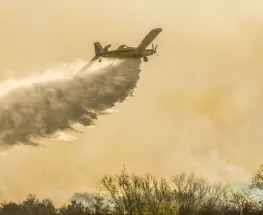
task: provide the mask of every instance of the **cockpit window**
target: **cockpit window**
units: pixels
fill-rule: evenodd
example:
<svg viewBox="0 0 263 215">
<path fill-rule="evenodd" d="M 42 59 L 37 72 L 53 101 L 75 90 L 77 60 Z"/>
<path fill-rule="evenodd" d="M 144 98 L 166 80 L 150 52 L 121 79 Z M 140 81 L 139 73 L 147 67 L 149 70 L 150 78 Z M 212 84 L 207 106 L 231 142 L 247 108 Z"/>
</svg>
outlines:
<svg viewBox="0 0 263 215">
<path fill-rule="evenodd" d="M 129 48 L 127 46 L 123 44 L 124 45 L 119 46 L 118 49 L 122 49 Z"/>
</svg>

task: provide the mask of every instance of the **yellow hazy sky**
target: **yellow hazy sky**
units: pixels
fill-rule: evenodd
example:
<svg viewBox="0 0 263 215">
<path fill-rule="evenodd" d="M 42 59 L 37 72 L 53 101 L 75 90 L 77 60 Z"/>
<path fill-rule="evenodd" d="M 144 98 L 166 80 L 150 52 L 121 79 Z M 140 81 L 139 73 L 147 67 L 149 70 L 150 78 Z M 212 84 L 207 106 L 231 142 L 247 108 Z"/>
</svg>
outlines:
<svg viewBox="0 0 263 215">
<path fill-rule="evenodd" d="M 90 60 L 94 55 L 93 42 L 100 41 L 103 45 L 112 44 L 112 48 L 124 43 L 135 47 L 152 28 L 161 27 L 163 31 L 154 42 L 159 45 L 158 49 L 159 57 L 151 56 L 148 63 L 143 63 L 141 76 L 134 96 L 115 108 L 119 113 L 100 117 L 95 128 L 85 128 L 81 134 L 73 134 L 78 138 L 69 142 L 51 142 L 44 147 L 35 148 L 29 147 L 15 147 L 0 156 L 0 199 L 22 200 L 27 193 L 34 193 L 41 197 L 49 197 L 60 203 L 67 201 L 74 192 L 80 192 L 95 188 L 104 173 L 116 173 L 125 165 L 128 171 L 138 173 L 151 173 L 155 175 L 169 178 L 181 171 L 193 171 L 211 180 L 221 180 L 233 183 L 244 183 L 262 162 L 263 138 L 263 6 L 262 0 L 223 0 L 219 1 L 205 0 L 196 1 L 184 0 L 95 0 L 47 0 L 43 1 L 25 0 L 0 0 L 0 80 L 20 78 L 43 70 L 61 62 L 72 62 L 77 59 Z"/>
</svg>

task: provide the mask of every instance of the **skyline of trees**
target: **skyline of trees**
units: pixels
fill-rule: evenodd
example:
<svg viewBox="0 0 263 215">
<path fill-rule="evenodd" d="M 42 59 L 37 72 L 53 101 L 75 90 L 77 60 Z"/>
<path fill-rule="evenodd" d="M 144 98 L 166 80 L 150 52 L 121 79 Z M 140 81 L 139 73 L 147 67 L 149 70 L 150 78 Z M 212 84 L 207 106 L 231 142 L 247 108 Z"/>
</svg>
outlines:
<svg viewBox="0 0 263 215">
<path fill-rule="evenodd" d="M 230 186 L 217 182 L 211 183 L 201 177 L 196 176 L 194 173 L 180 173 L 174 176 L 171 183 L 162 178 L 157 179 L 154 175 L 146 174 L 141 175 L 135 174 L 129 174 L 124 168 L 117 175 L 104 175 L 101 179 L 100 184 L 102 188 L 95 193 L 75 193 L 70 201 L 59 208 L 55 207 L 53 202 L 49 199 L 40 200 L 34 195 L 30 194 L 26 199 L 21 202 L 3 202 L 0 206 L 0 215 L 97 215 L 263 215 L 263 195 L 256 197 L 251 194 L 256 190 L 263 191 L 263 164 L 259 169 L 252 175 L 249 187 L 244 189 L 237 190 Z"/>
</svg>

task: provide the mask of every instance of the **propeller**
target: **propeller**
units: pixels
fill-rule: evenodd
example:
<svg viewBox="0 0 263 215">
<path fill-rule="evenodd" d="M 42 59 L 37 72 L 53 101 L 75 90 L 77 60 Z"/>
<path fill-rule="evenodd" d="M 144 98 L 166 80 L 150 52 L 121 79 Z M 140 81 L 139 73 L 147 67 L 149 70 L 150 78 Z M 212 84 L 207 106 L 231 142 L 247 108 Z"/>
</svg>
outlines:
<svg viewBox="0 0 263 215">
<path fill-rule="evenodd" d="M 155 48 L 152 42 L 152 49 L 153 53 L 157 55 L 158 56 L 160 55 L 158 55 L 156 50 L 157 50 L 158 45 L 155 46 Z"/>
</svg>

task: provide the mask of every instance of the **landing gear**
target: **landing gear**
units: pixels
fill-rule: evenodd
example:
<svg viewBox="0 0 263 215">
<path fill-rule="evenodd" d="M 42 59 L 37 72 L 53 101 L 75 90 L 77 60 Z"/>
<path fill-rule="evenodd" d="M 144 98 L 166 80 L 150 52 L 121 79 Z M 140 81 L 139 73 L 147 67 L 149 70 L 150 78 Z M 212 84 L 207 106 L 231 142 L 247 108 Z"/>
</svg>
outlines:
<svg viewBox="0 0 263 215">
<path fill-rule="evenodd" d="M 144 62 L 148 62 L 148 58 L 146 56 L 144 57 L 143 58 Z"/>
</svg>

